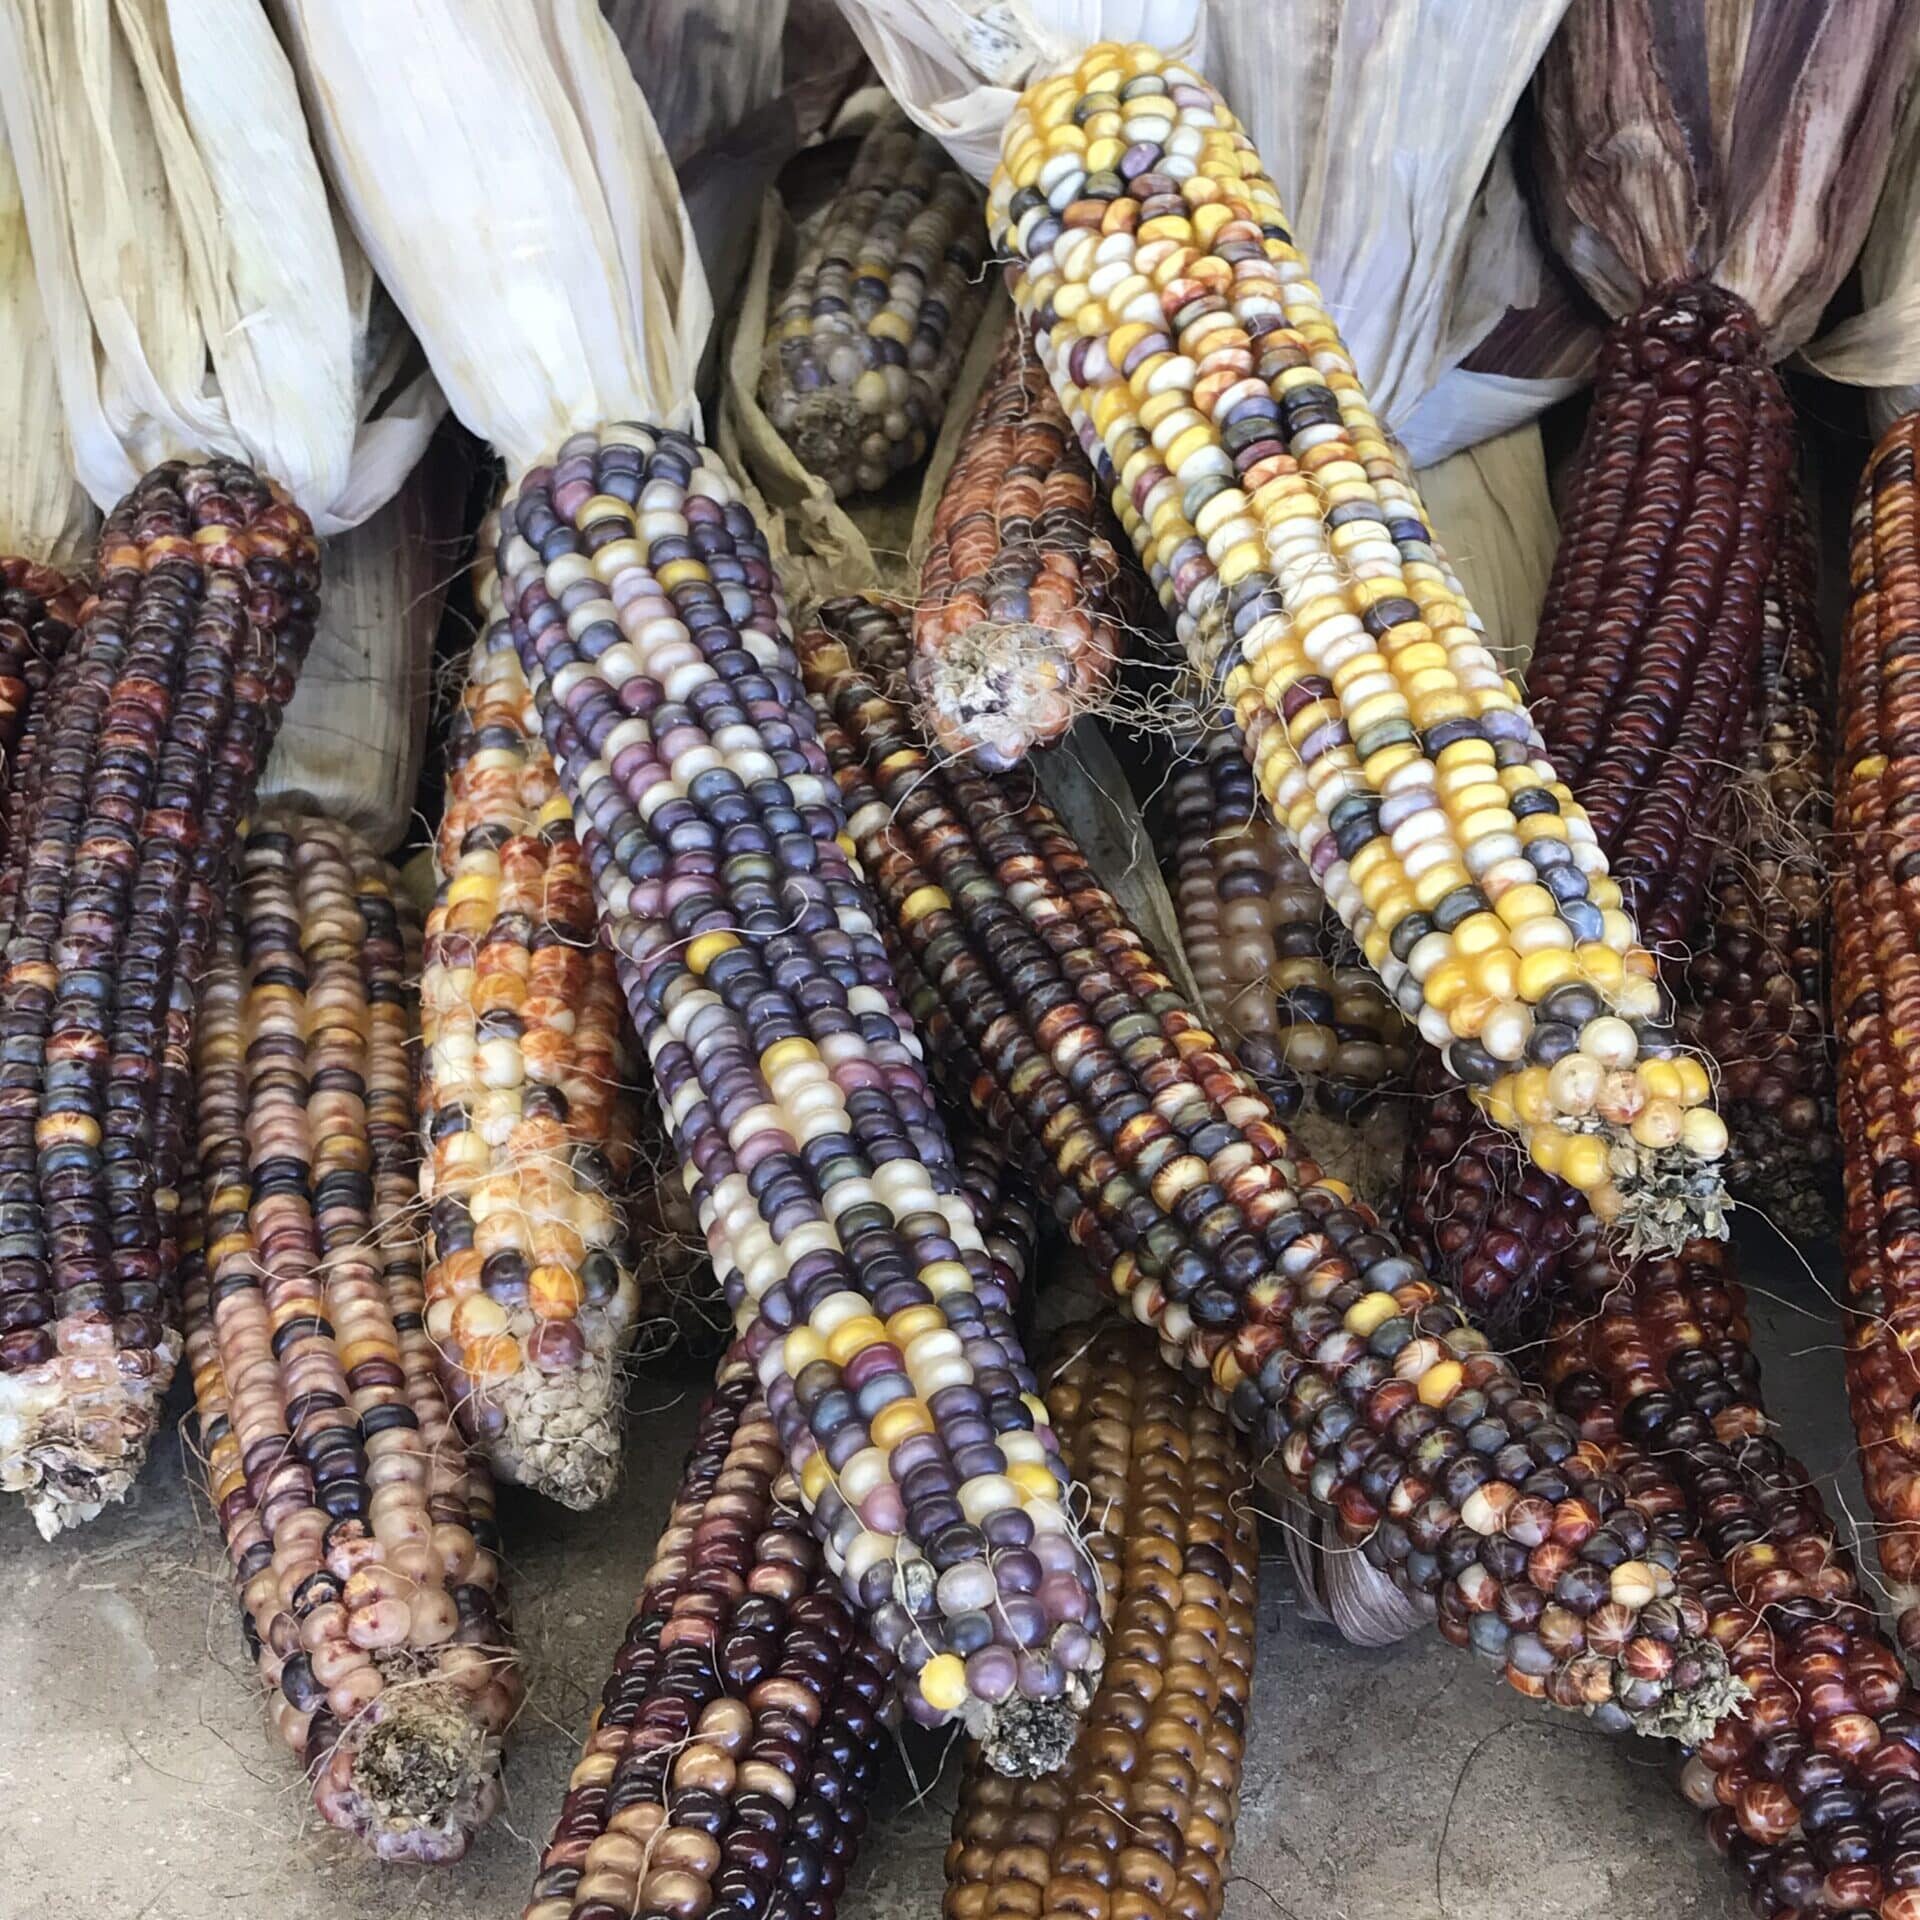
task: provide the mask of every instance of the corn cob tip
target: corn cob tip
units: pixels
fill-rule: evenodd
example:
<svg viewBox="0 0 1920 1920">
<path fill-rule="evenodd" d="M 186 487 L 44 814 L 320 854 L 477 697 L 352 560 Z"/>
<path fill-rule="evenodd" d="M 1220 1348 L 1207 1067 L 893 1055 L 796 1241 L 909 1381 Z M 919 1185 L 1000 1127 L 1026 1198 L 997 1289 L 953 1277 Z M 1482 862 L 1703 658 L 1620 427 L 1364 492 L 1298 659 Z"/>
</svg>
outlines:
<svg viewBox="0 0 1920 1920">
<path fill-rule="evenodd" d="M 161 1393 L 157 1388 L 122 1400 L 117 1410 L 100 1416 L 97 1422 L 76 1416 L 71 1394 L 52 1380 L 37 1382 L 14 1375 L 0 1379 L 0 1490 L 22 1494 L 42 1540 L 52 1543 L 63 1531 L 84 1526 L 124 1499 L 136 1480 L 146 1442 L 158 1425 Z M 170 1339 L 153 1353 L 169 1380 L 179 1357 L 178 1342 Z"/>
</svg>

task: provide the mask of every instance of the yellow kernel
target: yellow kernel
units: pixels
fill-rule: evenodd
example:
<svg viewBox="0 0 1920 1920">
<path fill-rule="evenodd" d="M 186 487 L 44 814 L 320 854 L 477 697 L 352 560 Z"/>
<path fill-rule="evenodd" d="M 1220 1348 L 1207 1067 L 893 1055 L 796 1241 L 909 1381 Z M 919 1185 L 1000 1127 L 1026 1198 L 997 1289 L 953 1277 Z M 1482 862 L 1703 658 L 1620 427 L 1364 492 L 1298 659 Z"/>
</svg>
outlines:
<svg viewBox="0 0 1920 1920">
<path fill-rule="evenodd" d="M 1575 947 L 1575 959 L 1590 982 L 1603 994 L 1609 994 L 1618 988 L 1625 976 L 1624 960 L 1614 949 L 1599 942 L 1582 942 Z"/>
<path fill-rule="evenodd" d="M 736 936 L 726 931 L 715 931 L 697 936 L 687 947 L 687 962 L 693 973 L 702 974 L 722 954 L 739 944 Z"/>
<path fill-rule="evenodd" d="M 1387 1320 L 1396 1316 L 1400 1310 L 1398 1303 L 1392 1294 L 1385 1292 L 1371 1292 L 1361 1296 L 1348 1310 L 1344 1317 L 1344 1324 L 1347 1330 L 1363 1338 L 1367 1337 Z"/>
<path fill-rule="evenodd" d="M 1451 936 L 1454 950 L 1463 955 L 1472 956 L 1505 946 L 1507 936 L 1505 927 L 1495 914 L 1485 911 L 1472 913 L 1454 928 Z"/>
<path fill-rule="evenodd" d="M 1552 896 L 1544 886 L 1534 883 L 1522 883 L 1508 888 L 1495 903 L 1495 911 L 1507 926 L 1516 927 L 1527 921 L 1551 915 L 1555 912 Z"/>
<path fill-rule="evenodd" d="M 1550 1091 L 1548 1070 L 1542 1067 L 1531 1066 L 1511 1077 L 1511 1100 L 1517 1117 L 1522 1123 L 1531 1126 L 1550 1121 L 1557 1110 Z"/>
<path fill-rule="evenodd" d="M 1422 1404 L 1430 1408 L 1437 1408 L 1445 1405 L 1461 1387 L 1465 1371 L 1458 1361 L 1446 1360 L 1428 1368 L 1417 1383 L 1417 1393 Z"/>
<path fill-rule="evenodd" d="M 1684 1116 L 1680 1143 L 1688 1153 L 1702 1159 L 1716 1159 L 1726 1152 L 1728 1144 L 1728 1132 L 1724 1122 L 1712 1108 L 1702 1105 L 1687 1110 Z"/>
<path fill-rule="evenodd" d="M 1028 1497 L 1036 1499 L 1059 1499 L 1061 1490 L 1057 1478 L 1050 1467 L 1035 1461 L 1010 1462 L 1006 1474 Z"/>
<path fill-rule="evenodd" d="M 1681 1078 L 1678 1096 L 1684 1106 L 1692 1107 L 1697 1106 L 1709 1097 L 1711 1090 L 1710 1078 L 1702 1062 L 1694 1055 L 1680 1054 L 1669 1063 Z"/>
<path fill-rule="evenodd" d="M 928 885 L 915 889 L 903 902 L 900 910 L 902 922 L 909 925 L 931 913 L 950 906 L 950 899 L 940 887 Z"/>
<path fill-rule="evenodd" d="M 964 1662 L 956 1654 L 944 1653 L 929 1659 L 920 1671 L 919 1680 L 921 1691 L 929 1706 L 943 1713 L 955 1712 L 967 1697 Z"/>
<path fill-rule="evenodd" d="M 1537 1005 L 1556 987 L 1578 980 L 1579 970 L 1573 955 L 1561 949 L 1547 948 L 1525 955 L 1519 965 L 1517 987 L 1520 998 L 1531 1005 Z"/>
<path fill-rule="evenodd" d="M 1594 1135 L 1577 1135 L 1568 1139 L 1563 1153 L 1560 1174 L 1568 1183 L 1583 1192 L 1588 1192 L 1605 1183 L 1609 1177 L 1608 1150 L 1604 1139 Z"/>
<path fill-rule="evenodd" d="M 828 1336 L 826 1342 L 828 1357 L 843 1368 L 869 1346 L 881 1343 L 886 1337 L 886 1328 L 875 1315 L 858 1313 L 839 1325 Z"/>
<path fill-rule="evenodd" d="M 1657 1058 L 1640 1061 L 1638 1069 L 1639 1078 L 1650 1100 L 1669 1100 L 1679 1104 L 1683 1095 L 1684 1079 L 1677 1061 Z"/>
<path fill-rule="evenodd" d="M 803 1500 L 811 1507 L 819 1501 L 831 1483 L 831 1470 L 825 1453 L 816 1451 L 806 1459 L 801 1470 L 800 1483 Z"/>
<path fill-rule="evenodd" d="M 870 1433 L 874 1444 L 888 1451 L 909 1437 L 933 1433 L 934 1424 L 928 1411 L 918 1400 L 909 1398 L 894 1401 L 880 1409 L 871 1422 Z"/>
<path fill-rule="evenodd" d="M 1553 1125 L 1541 1125 L 1532 1128 L 1527 1135 L 1529 1151 L 1535 1163 L 1548 1174 L 1559 1174 L 1564 1164 L 1565 1151 L 1572 1137 Z"/>
</svg>

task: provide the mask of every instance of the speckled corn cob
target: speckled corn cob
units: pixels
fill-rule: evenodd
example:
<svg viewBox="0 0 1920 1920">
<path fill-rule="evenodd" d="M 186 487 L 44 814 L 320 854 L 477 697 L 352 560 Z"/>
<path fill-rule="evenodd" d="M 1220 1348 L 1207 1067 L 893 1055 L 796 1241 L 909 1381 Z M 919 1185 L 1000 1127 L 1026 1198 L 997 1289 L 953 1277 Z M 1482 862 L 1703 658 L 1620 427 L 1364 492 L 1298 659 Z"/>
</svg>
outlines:
<svg viewBox="0 0 1920 1920">
<path fill-rule="evenodd" d="M 348 829 L 297 816 L 270 815 L 250 832 L 241 855 L 235 923 L 220 930 L 201 994 L 196 1097 L 205 1249 L 187 1264 L 186 1321 L 202 1455 L 243 1603 L 243 1629 L 271 1694 L 274 1723 L 308 1770 L 320 1815 L 386 1859 L 435 1864 L 457 1859 L 499 1801 L 499 1747 L 522 1693 L 505 1626 L 490 1484 L 455 1432 L 424 1324 L 408 978 L 417 955 L 391 874 Z"/>
<path fill-rule="evenodd" d="M 1009 320 L 998 360 L 976 405 L 935 510 L 915 614 L 911 685 L 931 732 L 948 751 L 975 753 L 989 767 L 1003 770 L 1064 733 L 1078 715 L 1094 707 L 1111 684 L 1122 642 L 1121 561 L 1105 530 L 1099 499 L 1112 488 L 1110 467 L 1099 482 L 1016 316 Z"/>
<path fill-rule="evenodd" d="M 1266 797 L 1371 965 L 1498 1123 L 1520 1131 L 1537 1163 L 1580 1188 L 1632 1246 L 1673 1244 L 1700 1228 L 1721 1232 L 1724 1135 L 1700 1061 L 1670 1053 L 1654 971 L 1586 816 L 1548 764 L 1516 687 L 1505 681 L 1440 556 L 1404 465 L 1385 438 L 1255 153 L 1217 92 L 1151 47 L 1105 44 L 1024 94 L 1008 125 L 988 207 L 994 240 L 1020 262 L 1014 292 L 1070 417 L 1094 426 L 1118 473 L 1117 504 L 1195 666 L 1241 726 Z"/>
<path fill-rule="evenodd" d="M 422 1194 L 429 1207 L 428 1324 L 463 1431 L 486 1451 L 497 1474 L 578 1509 L 603 1501 L 618 1479 L 624 1412 L 623 1364 L 641 1313 L 616 1193 L 617 1163 L 632 1143 L 618 1087 L 632 1072 L 620 1048 L 621 1001 L 611 953 L 598 942 L 590 878 L 506 621 L 489 559 L 478 583 L 485 629 L 475 646 L 448 748 L 448 795 L 435 850 L 440 889 L 427 923 L 422 995 Z"/>
<path fill-rule="evenodd" d="M 1720 1101 L 1732 1135 L 1726 1174 L 1735 1196 L 1764 1210 L 1784 1232 L 1799 1239 L 1831 1228 L 1838 1153 L 1827 979 L 1830 681 L 1815 609 L 1812 535 L 1796 492 L 1768 586 L 1757 703 L 1723 814 L 1704 925 L 1696 930 L 1677 1017 L 1679 1032 L 1718 1062 Z"/>
<path fill-rule="evenodd" d="M 524 478 L 502 511 L 501 574 L 516 643 L 592 869 L 601 916 L 711 1254 L 827 1558 L 876 1642 L 900 1660 L 902 1704 L 929 1725 L 959 1716 L 1009 1771 L 1044 1771 L 1065 1754 L 1100 1660 L 1092 1577 L 1068 1517 L 1058 1451 L 957 1170 L 846 834 L 845 814 L 814 730 L 767 545 L 719 460 L 682 434 L 623 424 L 576 436 Z"/>
<path fill-rule="evenodd" d="M 844 187 L 802 230 L 796 274 L 774 306 L 760 388 L 760 404 L 805 467 L 828 482 L 839 497 L 874 491 L 922 458 L 936 436 L 986 294 L 978 190 L 947 161 L 937 143 L 895 119 L 885 119 L 864 137 Z"/>
<path fill-rule="evenodd" d="M 234 461 L 157 467 L 107 519 L 99 543 L 99 590 L 62 671 L 19 824 L 20 862 L 0 1005 L 0 1486 L 25 1494 L 44 1533 L 88 1519 L 125 1493 L 144 1459 L 179 1352 L 174 1216 L 182 1161 L 193 997 L 235 835 L 317 617 L 318 548 L 305 518 L 274 486 Z"/>
<path fill-rule="evenodd" d="M 24 827 L 40 778 L 37 766 L 39 744 L 49 725 L 50 693 L 57 672 L 73 653 L 73 640 L 84 609 L 84 594 L 66 575 L 31 562 L 0 558 L 0 954 L 10 938 L 23 873 L 29 854 Z"/>
<path fill-rule="evenodd" d="M 1038 1914 L 1123 1914 L 1138 1920 L 1218 1920 L 1236 1819 L 1255 1638 L 1258 1543 L 1247 1458 L 1229 1423 L 1177 1374 L 1162 1366 L 1143 1332 L 1111 1325 L 1069 1329 L 1046 1396 L 1071 1467 L 1089 1494 L 1090 1546 L 1102 1569 L 1113 1651 L 1079 1745 L 1066 1771 L 1032 1785 L 1001 1780 L 976 1763 L 966 1773 L 947 1857 L 946 1920 L 1026 1920 Z"/>
<path fill-rule="evenodd" d="M 963 762 L 935 766 L 881 686 L 907 646 L 898 615 L 862 601 L 829 601 L 802 655 L 860 858 L 945 1023 L 931 1037 L 974 1077 L 969 1092 L 986 1123 L 1021 1146 L 1034 1181 L 1098 1261 L 1127 1313 L 1156 1332 L 1168 1359 L 1206 1380 L 1285 1485 L 1335 1517 L 1340 1533 L 1462 1644 L 1473 1643 L 1521 1691 L 1594 1712 L 1607 1724 L 1699 1736 L 1738 1700 L 1717 1650 L 1699 1638 L 1705 1619 L 1674 1593 L 1670 1555 L 1562 1420 L 1525 1393 L 1512 1368 L 1349 1192 L 1303 1159 L 1250 1078 L 1189 1011 L 1028 780 L 1004 781 Z M 1610 1606 L 1635 1623 L 1624 1640 L 1553 1646 L 1491 1609 L 1506 1591 L 1520 1607 L 1547 1602 L 1528 1575 L 1528 1554 L 1549 1544 L 1609 1573 L 1576 1589 L 1579 1614 Z"/>
<path fill-rule="evenodd" d="M 607 1915 L 761 1915 L 830 1920 L 865 1823 L 864 1795 L 877 1768 L 891 1661 L 859 1633 L 808 1529 L 750 1358 L 738 1347 L 723 1360 L 620 1650 L 540 1866 L 523 1920 L 600 1920 Z"/>
</svg>

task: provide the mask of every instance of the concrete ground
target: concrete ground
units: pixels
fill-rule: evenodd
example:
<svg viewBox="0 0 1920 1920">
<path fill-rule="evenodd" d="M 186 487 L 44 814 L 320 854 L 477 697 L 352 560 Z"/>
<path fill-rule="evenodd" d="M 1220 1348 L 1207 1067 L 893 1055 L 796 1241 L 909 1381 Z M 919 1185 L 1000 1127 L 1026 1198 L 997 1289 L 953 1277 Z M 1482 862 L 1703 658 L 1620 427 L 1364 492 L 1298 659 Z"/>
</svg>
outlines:
<svg viewBox="0 0 1920 1920">
<path fill-rule="evenodd" d="M 580 1517 L 507 1492 L 502 1504 L 531 1693 L 508 1763 L 509 1807 L 457 1869 L 380 1870 L 314 1821 L 295 1764 L 265 1731 L 211 1517 L 183 1474 L 180 1436 L 169 1432 L 132 1505 L 49 1547 L 9 1501 L 0 1525 L 0 1917 L 39 1920 L 508 1920 L 517 1913 L 666 1504 L 700 1387 L 692 1375 L 655 1372 L 637 1382 L 628 1476 L 611 1510 Z M 1263 1566 L 1259 1663 L 1228 1920 L 1733 1920 L 1747 1909 L 1673 1787 L 1674 1758 L 1524 1702 L 1431 1633 L 1390 1651 L 1358 1652 L 1301 1617 L 1276 1539 Z M 1757 1234 L 1745 1264 L 1772 1408 L 1813 1473 L 1862 1515 L 1842 1390 L 1833 1252 L 1815 1250 L 1818 1283 L 1771 1234 Z M 923 1737 L 890 1770 L 842 1920 L 935 1917 L 958 1766 Z"/>
</svg>

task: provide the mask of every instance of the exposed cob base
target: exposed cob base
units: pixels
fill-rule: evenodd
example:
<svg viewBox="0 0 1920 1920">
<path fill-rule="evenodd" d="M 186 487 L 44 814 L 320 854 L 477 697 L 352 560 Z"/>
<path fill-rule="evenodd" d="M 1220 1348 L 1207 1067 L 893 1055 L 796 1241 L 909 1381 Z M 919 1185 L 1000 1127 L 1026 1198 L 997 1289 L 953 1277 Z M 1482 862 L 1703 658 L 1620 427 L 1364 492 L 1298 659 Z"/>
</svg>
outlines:
<svg viewBox="0 0 1920 1920">
<path fill-rule="evenodd" d="M 82 1526 L 125 1498 L 138 1476 L 147 1445 L 159 1425 L 161 1405 L 183 1350 L 179 1336 L 170 1329 L 141 1359 L 152 1361 L 152 1370 L 129 1382 L 112 1352 L 63 1356 L 28 1374 L 0 1375 L 0 1490 L 21 1493 L 43 1540 L 52 1541 L 64 1530 Z"/>
</svg>

